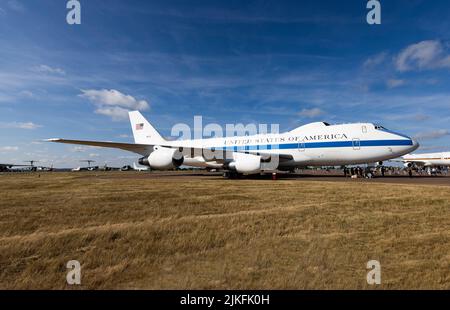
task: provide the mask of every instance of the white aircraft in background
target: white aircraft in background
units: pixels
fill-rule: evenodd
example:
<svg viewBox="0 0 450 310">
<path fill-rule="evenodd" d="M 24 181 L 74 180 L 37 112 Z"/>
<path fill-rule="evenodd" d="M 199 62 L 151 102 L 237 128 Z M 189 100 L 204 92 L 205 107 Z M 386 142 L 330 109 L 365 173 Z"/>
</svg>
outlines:
<svg viewBox="0 0 450 310">
<path fill-rule="evenodd" d="M 9 172 L 13 171 L 20 172 L 37 172 L 35 171 L 44 172 L 48 172 L 53 171 L 53 164 L 49 167 L 40 166 L 36 166 L 33 164 L 39 161 L 32 160 L 30 161 L 24 161 L 31 163 L 26 165 L 18 164 L 0 164 L 0 172 Z"/>
<path fill-rule="evenodd" d="M 139 159 L 139 164 L 148 166 L 152 169 L 159 170 L 173 169 L 182 165 L 215 169 L 220 168 L 226 170 L 229 177 L 238 174 L 253 174 L 270 171 L 293 171 L 296 167 L 317 166 L 335 166 L 381 162 L 387 160 L 400 157 L 417 149 L 419 144 L 408 136 L 390 131 L 380 126 L 369 123 L 360 123 L 333 125 L 323 122 L 310 123 L 285 133 L 202 139 L 169 141 L 164 139 L 146 119 L 137 110 L 129 113 L 135 143 L 123 143 L 58 139 L 50 139 L 46 141 L 73 144 L 122 149 L 139 154 L 144 157 Z"/>
<path fill-rule="evenodd" d="M 144 167 L 140 166 L 139 168 L 136 164 L 137 163 L 133 163 L 133 170 L 141 172 L 142 171 L 149 171 L 150 169 L 150 167 Z"/>
<path fill-rule="evenodd" d="M 409 154 L 402 157 L 403 163 L 404 161 L 405 166 L 410 167 L 414 166 L 425 167 L 429 167 L 450 166 L 450 152 L 444 152 L 440 153 L 435 153 L 413 154 Z"/>
<path fill-rule="evenodd" d="M 5 164 L 0 164 L 0 172 L 10 172 L 13 168 L 14 167 L 26 167 L 29 171 L 32 166 L 31 165 L 27 165 Z M 24 168 L 19 168 L 22 169 Z"/>
</svg>

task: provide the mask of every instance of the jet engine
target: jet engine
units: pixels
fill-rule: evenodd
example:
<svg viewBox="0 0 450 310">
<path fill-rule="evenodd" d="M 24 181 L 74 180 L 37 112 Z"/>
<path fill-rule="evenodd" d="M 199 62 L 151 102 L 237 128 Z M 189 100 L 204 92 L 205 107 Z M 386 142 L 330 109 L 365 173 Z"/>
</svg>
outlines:
<svg viewBox="0 0 450 310">
<path fill-rule="evenodd" d="M 175 168 L 180 166 L 183 164 L 184 160 L 183 154 L 177 149 L 158 146 L 155 146 L 152 153 L 148 157 L 144 157 L 139 160 L 139 164 L 148 166 L 153 169 L 158 170 L 167 170 Z"/>
<path fill-rule="evenodd" d="M 233 161 L 229 163 L 228 168 L 239 173 L 243 173 L 247 174 L 258 173 L 261 171 L 261 156 L 254 155 L 250 154 L 240 153 L 234 153 L 233 156 Z"/>
</svg>

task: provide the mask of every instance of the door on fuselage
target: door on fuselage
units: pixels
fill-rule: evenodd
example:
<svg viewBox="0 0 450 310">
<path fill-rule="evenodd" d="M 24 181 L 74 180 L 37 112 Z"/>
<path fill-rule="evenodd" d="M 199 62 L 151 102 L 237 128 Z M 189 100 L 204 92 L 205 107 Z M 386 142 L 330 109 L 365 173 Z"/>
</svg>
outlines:
<svg viewBox="0 0 450 310">
<path fill-rule="evenodd" d="M 305 150 L 305 142 L 303 141 L 298 144 L 298 149 L 300 152 L 304 152 Z"/>
<path fill-rule="evenodd" d="M 361 148 L 361 143 L 360 139 L 356 138 L 352 140 L 353 151 L 354 150 L 360 150 Z"/>
</svg>

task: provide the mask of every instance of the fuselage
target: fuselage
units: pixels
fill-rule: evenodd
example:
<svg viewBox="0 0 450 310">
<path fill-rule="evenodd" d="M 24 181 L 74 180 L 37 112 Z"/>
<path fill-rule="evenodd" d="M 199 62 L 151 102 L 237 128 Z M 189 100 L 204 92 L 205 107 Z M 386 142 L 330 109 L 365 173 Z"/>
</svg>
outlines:
<svg viewBox="0 0 450 310">
<path fill-rule="evenodd" d="M 371 163 L 396 158 L 418 149 L 418 143 L 407 136 L 387 130 L 381 126 L 377 126 L 371 123 L 364 123 L 333 125 L 321 122 L 302 126 L 286 133 L 232 137 L 176 141 L 171 141 L 170 146 L 175 147 L 204 149 L 217 151 L 222 150 L 230 152 L 245 152 L 249 154 L 276 154 L 290 157 L 290 159 L 280 161 L 280 168 L 288 168 L 302 166 L 329 166 Z M 184 164 L 189 166 L 210 167 L 220 167 L 219 162 L 205 160 L 203 156 L 185 156 Z"/>
</svg>

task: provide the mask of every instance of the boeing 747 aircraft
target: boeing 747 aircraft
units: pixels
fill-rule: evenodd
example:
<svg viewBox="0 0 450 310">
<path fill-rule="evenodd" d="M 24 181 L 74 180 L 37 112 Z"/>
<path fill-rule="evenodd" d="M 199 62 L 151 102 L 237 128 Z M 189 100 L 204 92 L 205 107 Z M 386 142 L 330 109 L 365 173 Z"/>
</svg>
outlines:
<svg viewBox="0 0 450 310">
<path fill-rule="evenodd" d="M 412 154 L 406 155 L 402 157 L 405 166 L 412 167 L 410 166 L 430 167 L 437 166 L 435 167 L 444 166 L 450 166 L 450 152 L 444 152 L 442 153 L 432 153 L 416 154 Z"/>
<path fill-rule="evenodd" d="M 137 111 L 132 111 L 129 115 L 134 137 L 135 143 L 123 143 L 58 139 L 52 139 L 46 140 L 52 142 L 85 145 L 91 146 L 115 148 L 140 154 L 139 164 L 148 166 L 156 170 L 169 170 L 183 165 L 187 166 L 224 169 L 231 176 L 238 174 L 253 174 L 270 171 L 291 171 L 298 167 L 315 166 L 330 166 L 360 164 L 380 162 L 399 157 L 412 152 L 418 148 L 418 143 L 405 135 L 390 131 L 381 126 L 370 123 L 360 123 L 333 125 L 323 122 L 310 123 L 285 133 L 202 139 L 169 141 L 163 138 L 147 120 Z"/>
</svg>

